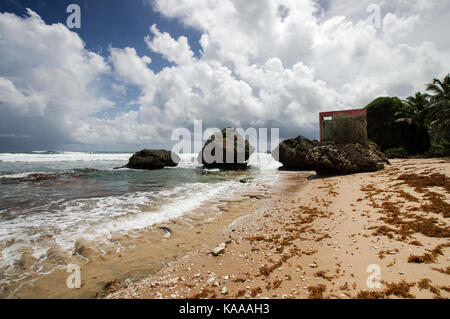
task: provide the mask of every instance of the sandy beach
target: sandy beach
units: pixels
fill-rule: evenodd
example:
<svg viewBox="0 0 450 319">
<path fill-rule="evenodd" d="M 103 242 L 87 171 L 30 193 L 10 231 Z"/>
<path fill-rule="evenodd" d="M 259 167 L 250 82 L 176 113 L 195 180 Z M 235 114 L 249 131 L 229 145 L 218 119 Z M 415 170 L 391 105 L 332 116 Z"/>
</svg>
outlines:
<svg viewBox="0 0 450 319">
<path fill-rule="evenodd" d="M 122 289 L 112 286 L 106 298 L 162 298 L 166 299 L 197 298 L 339 298 L 450 298 L 450 226 L 449 222 L 450 206 L 450 161 L 441 159 L 392 160 L 392 165 L 380 172 L 321 178 L 317 177 L 313 172 L 287 172 L 281 175 L 279 190 L 268 199 L 261 199 L 260 205 L 242 206 L 238 208 L 246 213 L 206 240 L 203 244 L 151 276 L 129 283 Z"/>
<path fill-rule="evenodd" d="M 15 312 L 17 300 L 107 300 L 108 306 L 125 298 L 167 314 L 187 315 L 240 314 L 276 316 L 290 304 L 297 310 L 300 299 L 350 300 L 369 299 L 449 299 L 450 293 L 450 41 L 439 32 L 450 28 L 450 0 L 442 1 L 258 0 L 167 0 L 97 1 L 3 0 L 0 5 L 0 300 L 10 300 Z M 224 307 L 203 306 L 217 299 Z"/>
</svg>

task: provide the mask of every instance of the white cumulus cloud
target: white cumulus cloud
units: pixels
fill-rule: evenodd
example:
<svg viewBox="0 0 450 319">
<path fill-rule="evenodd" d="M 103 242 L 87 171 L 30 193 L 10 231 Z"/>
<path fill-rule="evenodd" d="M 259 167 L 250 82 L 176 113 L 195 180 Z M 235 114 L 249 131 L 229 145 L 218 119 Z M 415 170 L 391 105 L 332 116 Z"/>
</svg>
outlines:
<svg viewBox="0 0 450 319">
<path fill-rule="evenodd" d="M 62 24 L 47 25 L 35 12 L 28 10 L 28 16 L 22 18 L 13 14 L 5 13 L 0 14 L 0 110 L 2 114 L 0 121 L 1 133 L 10 133 L 18 136 L 27 135 L 38 138 L 67 141 L 71 141 L 72 123 L 79 118 L 86 118 L 113 104 L 95 93 L 95 88 L 89 86 L 103 74 L 109 72 L 110 68 L 103 57 L 85 50 L 83 42 L 76 33 L 71 32 Z"/>
<path fill-rule="evenodd" d="M 107 59 L 85 50 L 81 39 L 61 25 L 48 26 L 33 12 L 27 19 L 5 14 L 0 16 L 0 53 L 7 58 L 0 61 L 0 107 L 9 114 L 16 114 L 17 118 L 27 113 L 45 117 L 63 119 L 69 140 L 85 143 L 128 143 L 149 145 L 168 141 L 175 127 L 192 127 L 194 120 L 203 120 L 208 127 L 280 127 L 283 138 L 300 134 L 310 137 L 318 137 L 318 115 L 319 111 L 362 107 L 378 96 L 387 95 L 407 96 L 424 89 L 424 84 L 450 72 L 450 42 L 435 30 L 449 29 L 450 1 L 418 0 L 372 1 L 290 0 L 153 0 L 153 8 L 167 18 L 176 19 L 201 33 L 200 52 L 195 53 L 184 36 L 176 38 L 154 25 L 149 25 L 149 34 L 144 40 L 150 52 L 160 54 L 172 64 L 159 72 L 153 71 L 151 57 L 138 55 L 134 48 L 110 48 Z M 124 110 L 108 118 L 97 118 L 94 113 L 112 105 L 96 92 L 89 91 L 89 84 L 110 71 L 116 82 L 111 88 L 124 94 L 126 86 L 138 87 L 140 95 L 129 103 L 137 106 L 131 110 Z M 372 23 L 367 7 L 374 3 L 380 6 L 380 28 Z M 31 34 L 29 40 L 11 34 Z M 31 132 L 10 132 L 24 135 Z"/>
</svg>

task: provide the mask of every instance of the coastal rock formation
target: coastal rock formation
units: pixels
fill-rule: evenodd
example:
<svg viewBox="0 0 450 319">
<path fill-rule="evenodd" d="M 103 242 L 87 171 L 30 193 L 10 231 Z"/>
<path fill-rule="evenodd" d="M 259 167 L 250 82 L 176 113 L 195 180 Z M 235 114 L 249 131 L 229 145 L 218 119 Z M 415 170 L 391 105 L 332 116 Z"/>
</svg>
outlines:
<svg viewBox="0 0 450 319">
<path fill-rule="evenodd" d="M 247 168 L 247 161 L 255 150 L 247 140 L 246 140 L 232 128 L 226 128 L 221 131 L 211 136 L 205 144 L 197 159 L 204 167 L 209 169 L 214 168 L 230 170 L 239 170 Z"/>
<path fill-rule="evenodd" d="M 273 158 L 283 164 L 283 169 L 290 169 L 307 170 L 311 168 L 309 164 L 306 159 L 308 152 L 313 148 L 321 145 L 321 143 L 317 141 L 312 141 L 303 137 L 304 136 L 298 136 L 298 137 L 286 140 L 279 144 L 279 145 L 272 153 Z"/>
<path fill-rule="evenodd" d="M 316 141 L 311 141 L 301 136 L 284 141 L 276 148 L 272 154 L 274 158 L 282 163 L 284 169 L 313 170 L 321 174 L 349 174 L 353 173 L 378 171 L 384 168 L 384 164 L 390 164 L 385 155 L 380 151 L 376 145 L 346 144 L 340 145 L 329 143 L 323 143 Z"/>
<path fill-rule="evenodd" d="M 381 150 L 376 143 L 369 143 L 368 147 L 368 151 L 370 155 L 370 156 L 381 162 L 385 164 L 391 165 L 391 164 L 388 158 Z"/>
<path fill-rule="evenodd" d="M 387 160 L 384 156 L 380 156 L 373 146 L 364 146 L 360 144 L 347 144 L 345 145 L 335 145 L 319 146 L 312 149 L 307 154 L 306 159 L 312 170 L 313 170 L 320 174 L 349 174 L 363 172 L 372 172 L 382 170 Z"/>
<path fill-rule="evenodd" d="M 153 150 L 145 149 L 133 155 L 130 159 L 128 164 L 124 168 L 136 169 L 147 170 L 152 170 L 161 169 L 165 167 L 176 167 L 181 160 L 178 155 L 172 152 L 164 150 Z"/>
</svg>

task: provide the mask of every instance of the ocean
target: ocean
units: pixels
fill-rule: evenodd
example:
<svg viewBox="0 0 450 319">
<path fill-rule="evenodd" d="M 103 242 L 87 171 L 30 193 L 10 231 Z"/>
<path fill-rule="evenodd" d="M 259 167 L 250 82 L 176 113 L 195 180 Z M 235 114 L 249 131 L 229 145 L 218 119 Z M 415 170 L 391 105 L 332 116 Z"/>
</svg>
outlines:
<svg viewBox="0 0 450 319">
<path fill-rule="evenodd" d="M 268 187 L 277 180 L 279 164 L 268 154 L 259 153 L 252 155 L 249 161 L 249 170 L 241 172 L 231 172 L 216 170 L 205 170 L 196 161 L 197 154 L 180 154 L 181 162 L 178 167 L 152 171 L 142 171 L 126 169 L 113 169 L 125 165 L 132 154 L 128 153 L 70 152 L 56 152 L 41 151 L 26 153 L 0 153 L 0 297 L 28 296 L 25 292 L 40 279 L 56 271 L 62 272 L 69 263 L 88 264 L 94 262 L 88 253 L 80 253 L 80 248 L 95 250 L 96 259 L 104 259 L 111 251 L 119 253 L 135 246 L 132 239 L 137 238 L 155 227 L 186 218 L 185 222 L 189 224 L 188 220 L 198 219 L 205 223 L 225 213 L 219 206 L 240 194 Z M 38 290 L 41 297 L 47 297 L 42 289 Z M 65 297 L 65 293 L 53 295 Z M 152 245 L 159 246 L 158 240 Z"/>
</svg>

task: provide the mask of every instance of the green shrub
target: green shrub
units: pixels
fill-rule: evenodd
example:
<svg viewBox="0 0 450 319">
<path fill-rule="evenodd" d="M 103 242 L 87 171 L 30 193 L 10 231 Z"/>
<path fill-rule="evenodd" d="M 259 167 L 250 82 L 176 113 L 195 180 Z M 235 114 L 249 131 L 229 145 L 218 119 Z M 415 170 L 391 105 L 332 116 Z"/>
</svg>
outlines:
<svg viewBox="0 0 450 319">
<path fill-rule="evenodd" d="M 373 146 L 374 147 L 378 150 L 381 151 L 380 146 L 379 148 L 378 144 L 373 141 L 369 139 L 368 141 L 367 139 L 367 145 Z"/>
<path fill-rule="evenodd" d="M 400 111 L 403 106 L 402 100 L 396 97 L 379 97 L 373 101 L 364 108 L 369 109 L 391 109 L 395 111 Z M 392 116 L 396 115 L 392 111 Z M 391 119 L 394 120 L 394 117 Z"/>
<path fill-rule="evenodd" d="M 437 122 L 435 122 L 431 124 L 430 129 L 430 135 L 432 144 L 440 144 L 440 142 L 445 141 L 449 142 L 450 140 L 450 125 L 443 125 Z"/>
<path fill-rule="evenodd" d="M 398 98 L 381 97 L 375 100 L 366 107 L 367 111 L 367 132 L 368 138 L 376 143 L 383 152 L 389 149 L 402 147 L 406 150 L 408 154 L 421 154 L 427 152 L 430 147 L 430 137 L 427 128 L 414 125 L 410 125 L 406 122 L 398 123 L 396 115 L 403 107 L 402 101 Z"/>
<path fill-rule="evenodd" d="M 442 142 L 433 144 L 431 147 L 430 151 L 430 155 L 432 156 L 439 157 L 450 156 L 450 143 L 445 141 Z"/>
<path fill-rule="evenodd" d="M 386 150 L 385 154 L 389 157 L 387 158 L 407 158 L 408 156 L 408 154 L 404 147 L 400 147 L 398 148 L 393 148 Z"/>
</svg>

